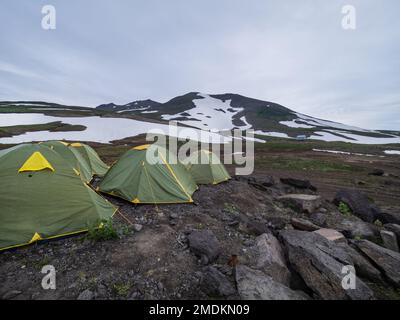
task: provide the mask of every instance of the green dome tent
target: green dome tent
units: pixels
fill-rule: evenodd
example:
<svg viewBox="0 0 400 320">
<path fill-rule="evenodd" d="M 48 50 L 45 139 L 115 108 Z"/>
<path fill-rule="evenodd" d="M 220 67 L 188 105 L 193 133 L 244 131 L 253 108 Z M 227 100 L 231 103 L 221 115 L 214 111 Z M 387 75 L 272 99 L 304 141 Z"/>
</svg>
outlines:
<svg viewBox="0 0 400 320">
<path fill-rule="evenodd" d="M 71 150 L 75 154 L 77 158 L 82 157 L 87 164 L 90 169 L 92 176 L 96 175 L 101 177 L 105 175 L 109 168 L 100 158 L 95 150 L 89 146 L 85 144 L 81 143 L 72 143 L 68 145 Z"/>
<path fill-rule="evenodd" d="M 88 183 L 93 179 L 93 174 L 91 168 L 89 164 L 78 151 L 74 151 L 69 148 L 67 143 L 60 141 L 49 141 L 40 143 L 49 147 L 55 151 L 63 157 L 72 167 L 78 171 L 83 181 Z"/>
<path fill-rule="evenodd" d="M 113 165 L 104 178 L 99 187 L 100 191 L 106 193 L 122 198 L 136 204 L 141 203 L 153 204 L 172 203 L 184 203 L 193 202 L 192 197 L 193 192 L 197 189 L 197 186 L 186 169 L 181 163 L 175 164 L 168 163 L 168 159 L 171 159 L 171 155 L 166 149 L 153 145 L 144 145 L 129 150 Z M 147 155 L 154 155 L 158 162 L 152 163 Z"/>
<path fill-rule="evenodd" d="M 100 226 L 102 220 L 109 219 L 116 212 L 116 208 L 98 194 L 83 182 L 71 165 L 59 154 L 43 144 L 24 144 L 0 151 L 0 208 L 0 250 L 26 245 L 38 241 L 60 237 L 86 231 L 91 228 Z"/>
<path fill-rule="evenodd" d="M 187 158 L 184 162 L 188 171 L 193 177 L 196 183 L 201 184 L 217 184 L 230 179 L 231 178 L 225 167 L 221 162 L 219 158 L 216 154 L 211 152 L 207 150 L 201 150 L 196 152 L 195 152 Z"/>
</svg>

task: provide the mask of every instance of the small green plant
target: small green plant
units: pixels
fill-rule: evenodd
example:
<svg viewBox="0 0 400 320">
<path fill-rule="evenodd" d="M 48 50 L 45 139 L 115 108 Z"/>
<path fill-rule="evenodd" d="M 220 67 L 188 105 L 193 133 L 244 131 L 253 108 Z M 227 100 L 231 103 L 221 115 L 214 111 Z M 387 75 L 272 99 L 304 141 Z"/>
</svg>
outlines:
<svg viewBox="0 0 400 320">
<path fill-rule="evenodd" d="M 37 269 L 41 270 L 44 266 L 50 264 L 50 259 L 46 256 L 44 256 L 41 260 L 34 262 L 33 261 L 33 266 Z"/>
<path fill-rule="evenodd" d="M 81 283 L 85 282 L 86 280 L 86 273 L 82 271 L 81 270 L 78 274 L 78 278 Z"/>
<path fill-rule="evenodd" d="M 198 223 L 197 228 L 200 230 L 205 229 L 205 227 L 202 223 Z"/>
<path fill-rule="evenodd" d="M 374 225 L 381 228 L 383 227 L 383 223 L 378 219 L 376 221 L 375 219 Z"/>
<path fill-rule="evenodd" d="M 362 236 L 361 235 L 357 235 L 353 238 L 356 240 L 362 240 Z"/>
<path fill-rule="evenodd" d="M 231 214 L 238 214 L 238 210 L 235 205 L 228 203 L 224 203 L 224 211 L 225 211 Z"/>
<path fill-rule="evenodd" d="M 113 292 L 118 296 L 125 297 L 128 295 L 131 288 L 131 284 L 129 283 L 119 283 L 113 285 Z"/>
<path fill-rule="evenodd" d="M 343 214 L 343 215 L 348 217 L 351 216 L 352 212 L 348 205 L 346 203 L 342 202 L 340 202 L 338 208 L 341 214 Z"/>
<path fill-rule="evenodd" d="M 119 234 L 113 223 L 111 219 L 109 220 L 102 220 L 100 226 L 96 228 L 93 228 L 89 229 L 87 236 L 88 239 L 96 241 L 103 241 L 117 239 L 119 238 Z"/>
</svg>

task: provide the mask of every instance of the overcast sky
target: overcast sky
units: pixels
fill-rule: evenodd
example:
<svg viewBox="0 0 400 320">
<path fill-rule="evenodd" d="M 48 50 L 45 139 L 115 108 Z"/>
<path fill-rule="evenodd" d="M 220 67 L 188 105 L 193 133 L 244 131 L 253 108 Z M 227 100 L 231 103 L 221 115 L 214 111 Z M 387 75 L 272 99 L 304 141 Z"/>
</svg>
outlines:
<svg viewBox="0 0 400 320">
<path fill-rule="evenodd" d="M 28 1 L 2 0 L 0 6 L 0 100 L 41 100 L 69 104 L 91 106 L 111 102 L 123 104 L 138 99 L 150 98 L 163 102 L 173 97 L 192 91 L 211 93 L 235 93 L 279 103 L 294 110 L 310 115 L 373 129 L 400 129 L 400 0 L 328 0 L 250 0 L 148 0 L 144 1 L 126 0 L 32 0 Z M 41 26 L 42 7 L 47 4 L 55 5 L 57 16 L 56 30 L 43 30 Z M 351 4 L 357 9 L 357 30 L 343 30 L 342 25 L 342 5 Z"/>
</svg>

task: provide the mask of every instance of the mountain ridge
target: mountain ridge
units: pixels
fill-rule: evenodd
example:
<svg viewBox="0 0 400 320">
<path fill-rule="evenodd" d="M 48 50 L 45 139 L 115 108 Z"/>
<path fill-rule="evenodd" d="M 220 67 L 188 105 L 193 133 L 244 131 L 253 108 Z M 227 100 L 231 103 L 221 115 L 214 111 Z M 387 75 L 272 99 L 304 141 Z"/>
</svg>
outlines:
<svg viewBox="0 0 400 320">
<path fill-rule="evenodd" d="M 244 131 L 250 129 L 254 130 L 257 141 L 264 141 L 266 137 L 313 139 L 318 140 L 351 142 L 367 144 L 371 143 L 375 144 L 400 143 L 400 132 L 396 130 L 368 130 L 327 120 L 317 118 L 303 114 L 297 112 L 277 103 L 248 97 L 238 94 L 231 93 L 215 94 L 206 94 L 198 92 L 190 92 L 175 97 L 163 103 L 150 99 L 138 100 L 119 105 L 114 103 L 101 104 L 95 108 L 63 105 L 55 103 L 36 101 L 6 101 L 0 102 L 0 113 L 42 113 L 48 116 L 59 117 L 88 117 L 95 116 L 113 118 L 126 118 L 138 121 L 168 124 L 168 121 L 176 121 L 183 125 L 213 132 L 237 129 Z"/>
<path fill-rule="evenodd" d="M 175 97 L 164 103 L 157 102 L 151 105 L 146 105 L 146 109 L 132 108 L 134 102 L 124 105 L 119 105 L 117 110 L 124 110 L 128 114 L 138 115 L 153 120 L 173 120 L 206 130 L 219 129 L 231 129 L 235 128 L 254 129 L 256 133 L 262 135 L 267 132 L 286 134 L 290 138 L 294 138 L 300 135 L 304 135 L 309 138 L 316 138 L 325 136 L 333 139 L 336 137 L 355 142 L 355 138 L 346 134 L 368 137 L 375 137 L 390 138 L 398 135 L 392 130 L 368 130 L 327 120 L 317 118 L 299 113 L 275 102 L 267 101 L 232 93 L 216 94 L 205 94 L 198 92 L 190 92 L 185 94 Z M 217 117 L 223 117 L 230 113 L 232 123 L 231 127 L 212 128 L 207 122 L 212 122 L 211 112 Z M 209 108 L 201 108 L 195 112 L 198 104 L 207 99 L 211 99 Z M 135 101 L 143 108 L 143 101 L 154 101 L 150 100 Z M 202 114 L 203 109 L 208 113 L 209 120 L 204 118 L 208 115 Z M 100 105 L 97 109 L 104 109 L 104 105 Z M 214 111 L 221 112 L 218 116 Z"/>
</svg>

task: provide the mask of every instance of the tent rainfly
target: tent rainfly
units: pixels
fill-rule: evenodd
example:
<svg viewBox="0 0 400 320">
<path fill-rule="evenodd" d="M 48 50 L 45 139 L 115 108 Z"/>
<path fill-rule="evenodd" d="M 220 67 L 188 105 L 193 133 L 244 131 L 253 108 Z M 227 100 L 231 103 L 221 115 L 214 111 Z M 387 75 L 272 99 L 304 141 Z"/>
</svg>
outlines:
<svg viewBox="0 0 400 320">
<path fill-rule="evenodd" d="M 124 199 L 136 204 L 142 203 L 152 204 L 175 203 L 188 203 L 193 202 L 192 195 L 197 188 L 197 186 L 193 179 L 184 166 L 180 163 L 171 163 L 172 155 L 164 148 L 154 145 L 143 145 L 129 150 L 113 165 L 104 178 L 99 187 L 101 192 L 110 194 Z"/>
<path fill-rule="evenodd" d="M 0 208 L 0 250 L 3 250 L 33 243 L 37 241 L 60 237 L 82 232 L 101 226 L 101 221 L 111 218 L 116 211 L 115 207 L 98 194 L 82 181 L 77 172 L 59 153 L 42 144 L 23 144 L 4 150 L 0 151 Z"/>
<path fill-rule="evenodd" d="M 81 143 L 72 143 L 68 146 L 78 159 L 80 155 L 84 159 L 89 166 L 92 176 L 95 175 L 102 177 L 105 175 L 109 168 L 100 158 L 96 151 L 88 145 Z"/>
<path fill-rule="evenodd" d="M 218 156 L 214 153 L 207 150 L 200 150 L 190 155 L 184 162 L 188 171 L 193 177 L 197 184 L 217 184 L 228 180 L 231 178 L 227 171 L 225 167 L 221 162 Z"/>
<path fill-rule="evenodd" d="M 88 183 L 93 179 L 93 174 L 90 165 L 80 153 L 76 151 L 71 150 L 67 143 L 60 141 L 49 141 L 40 143 L 49 147 L 55 151 L 63 157 L 74 169 L 78 171 L 83 181 Z"/>
</svg>

